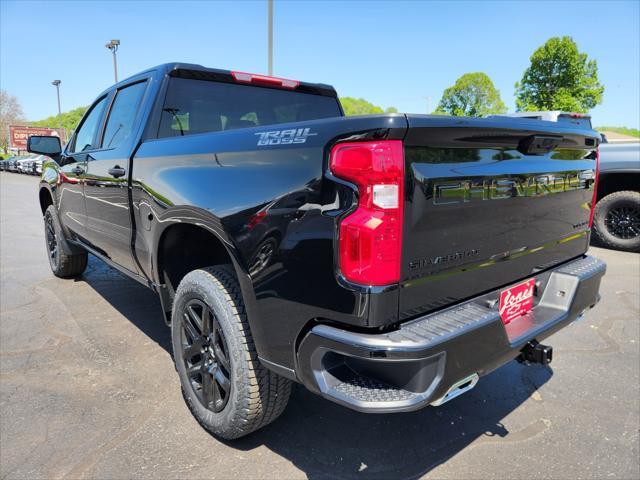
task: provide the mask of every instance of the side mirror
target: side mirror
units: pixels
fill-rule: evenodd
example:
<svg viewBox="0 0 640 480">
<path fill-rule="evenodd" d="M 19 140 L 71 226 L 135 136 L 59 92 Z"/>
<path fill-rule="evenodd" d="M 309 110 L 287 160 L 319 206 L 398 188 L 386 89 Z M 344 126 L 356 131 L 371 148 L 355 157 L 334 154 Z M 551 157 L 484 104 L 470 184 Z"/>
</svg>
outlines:
<svg viewBox="0 0 640 480">
<path fill-rule="evenodd" d="M 27 144 L 27 150 L 32 153 L 47 155 L 55 158 L 61 154 L 62 150 L 59 137 L 53 136 L 29 136 Z"/>
</svg>

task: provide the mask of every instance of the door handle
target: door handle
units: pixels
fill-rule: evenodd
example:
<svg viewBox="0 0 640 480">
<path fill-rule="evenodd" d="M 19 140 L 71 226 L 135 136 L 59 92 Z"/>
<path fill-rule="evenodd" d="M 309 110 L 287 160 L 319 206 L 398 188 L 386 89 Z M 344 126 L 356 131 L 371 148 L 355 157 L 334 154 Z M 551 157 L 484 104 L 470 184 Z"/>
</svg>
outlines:
<svg viewBox="0 0 640 480">
<path fill-rule="evenodd" d="M 126 173 L 125 169 L 120 167 L 116 165 L 115 167 L 108 169 L 108 173 L 115 178 L 123 177 Z"/>
<path fill-rule="evenodd" d="M 72 169 L 72 173 L 76 175 L 81 175 L 85 173 L 85 171 L 82 167 L 78 166 L 76 166 L 76 167 Z"/>
</svg>

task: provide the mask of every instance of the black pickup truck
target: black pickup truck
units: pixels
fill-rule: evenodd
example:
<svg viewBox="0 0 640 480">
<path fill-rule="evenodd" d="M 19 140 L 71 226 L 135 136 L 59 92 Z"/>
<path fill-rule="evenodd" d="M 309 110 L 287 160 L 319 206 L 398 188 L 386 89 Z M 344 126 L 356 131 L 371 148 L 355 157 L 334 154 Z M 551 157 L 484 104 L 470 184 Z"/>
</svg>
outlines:
<svg viewBox="0 0 640 480">
<path fill-rule="evenodd" d="M 503 117 L 471 118 L 394 114 L 344 118 L 335 90 L 327 85 L 172 63 L 152 68 L 115 85 L 98 96 L 63 151 L 55 137 L 30 137 L 28 150 L 54 158 L 45 165 L 38 191 L 51 267 L 57 277 L 81 276 L 90 253 L 157 292 L 172 334 L 174 358 L 186 403 L 205 429 L 225 439 L 241 437 L 273 421 L 286 408 L 294 381 L 339 404 L 364 412 L 400 412 L 443 403 L 471 389 L 482 376 L 516 357 L 526 363 L 550 363 L 552 348 L 539 343 L 596 305 L 604 263 L 587 255 L 597 174 L 599 134 L 583 121 L 566 115 L 555 122 Z"/>
</svg>

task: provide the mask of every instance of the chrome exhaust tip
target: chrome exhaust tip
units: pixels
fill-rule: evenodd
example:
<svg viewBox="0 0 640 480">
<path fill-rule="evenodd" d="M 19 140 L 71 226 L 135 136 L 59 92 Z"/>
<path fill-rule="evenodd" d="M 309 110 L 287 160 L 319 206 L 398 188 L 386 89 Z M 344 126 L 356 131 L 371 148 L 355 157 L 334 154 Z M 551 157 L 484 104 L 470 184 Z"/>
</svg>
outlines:
<svg viewBox="0 0 640 480">
<path fill-rule="evenodd" d="M 449 389 L 445 395 L 436 400 L 431 403 L 432 406 L 439 406 L 465 393 L 474 388 L 478 381 L 479 377 L 475 372 L 474 374 L 459 381 L 453 384 Z"/>
</svg>

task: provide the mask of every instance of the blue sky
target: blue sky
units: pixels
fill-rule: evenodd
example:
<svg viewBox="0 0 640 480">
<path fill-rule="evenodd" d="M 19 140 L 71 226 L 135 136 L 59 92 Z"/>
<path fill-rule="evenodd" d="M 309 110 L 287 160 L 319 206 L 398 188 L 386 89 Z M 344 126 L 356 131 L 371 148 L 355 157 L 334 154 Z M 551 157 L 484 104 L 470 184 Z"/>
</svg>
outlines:
<svg viewBox="0 0 640 480">
<path fill-rule="evenodd" d="M 501 1 L 491 2 L 363 1 L 349 2 L 327 1 L 322 2 L 274 0 L 274 75 L 334 85 L 341 96 L 363 97 L 383 107 L 396 106 L 401 112 L 426 113 L 428 99 L 433 110 L 445 89 L 465 72 L 484 71 L 492 78 L 510 110 L 514 110 L 514 83 L 520 79 L 534 50 L 552 36 L 571 35 L 582 50 L 598 61 L 600 80 L 606 87 L 604 102 L 592 112 L 595 125 L 623 125 L 640 128 L 640 1 L 534 2 Z M 122 40 L 118 58 L 121 79 L 153 65 L 171 61 L 183 61 L 214 67 L 263 73 L 267 71 L 266 38 L 266 1 L 213 2 L 143 1 L 35 2 L 0 0 L 0 87 L 18 97 L 29 120 L 39 119 L 56 113 L 55 89 L 49 82 L 61 78 L 62 111 L 90 103 L 98 93 L 113 82 L 112 59 L 104 44 L 113 37 Z"/>
</svg>

